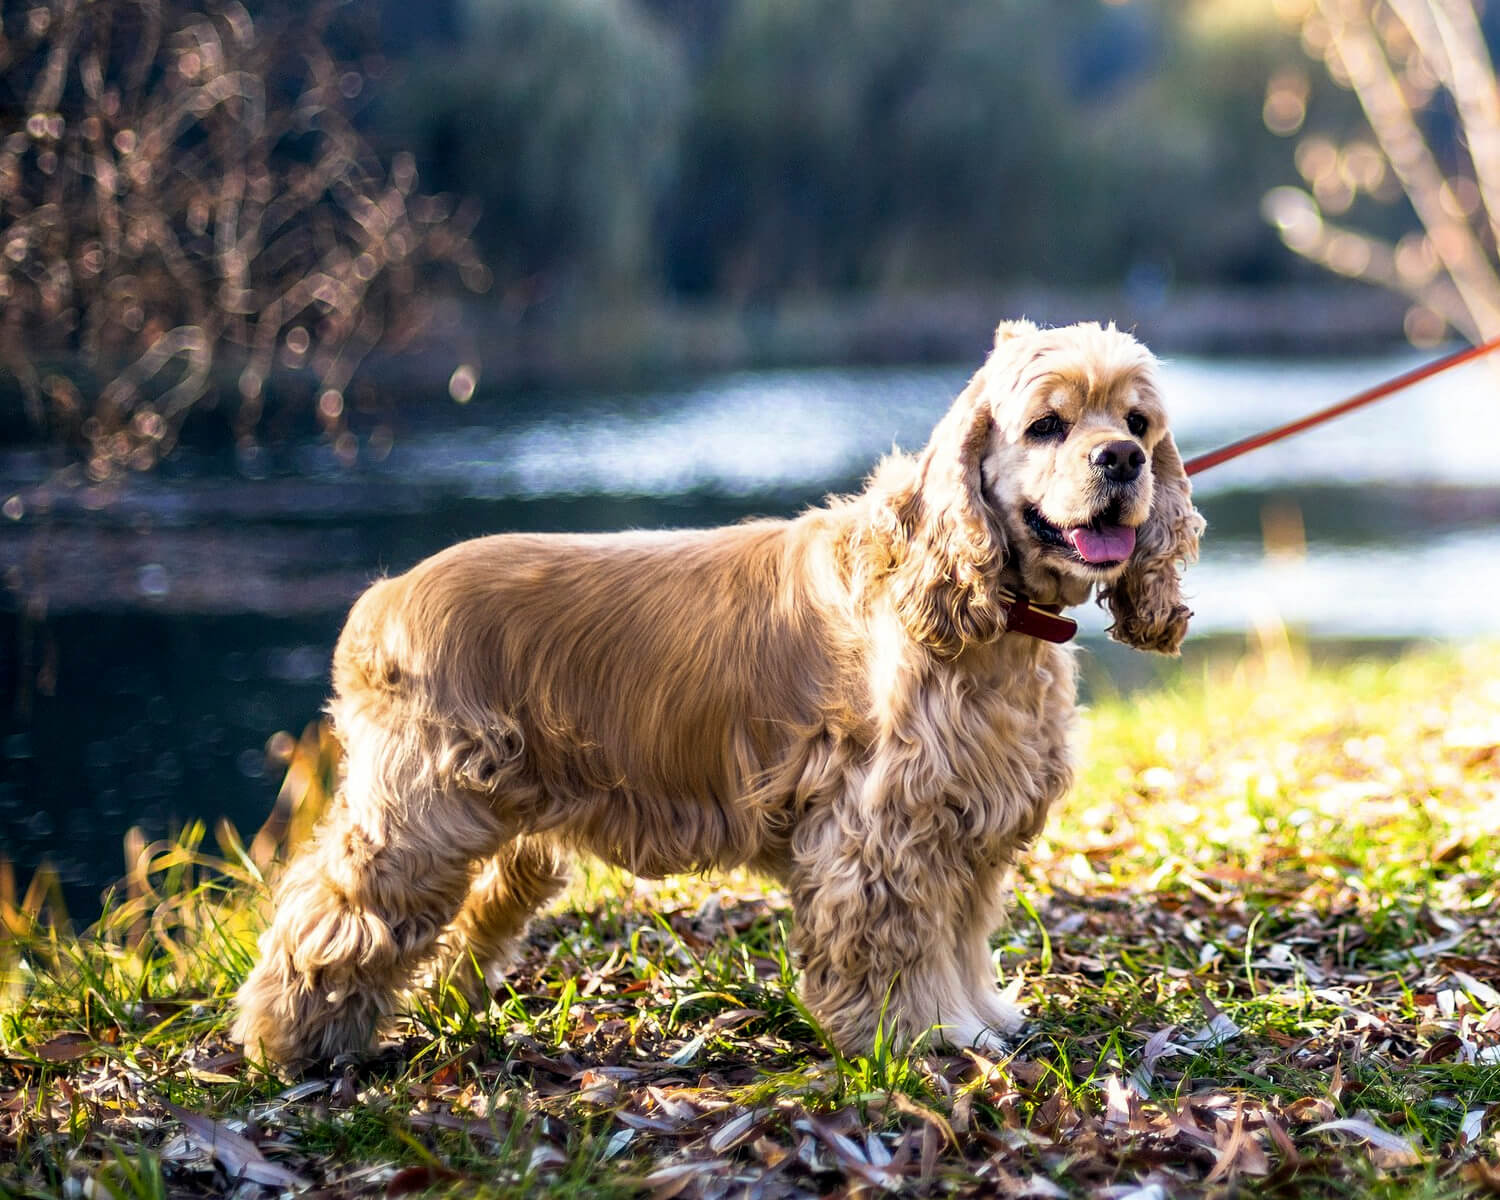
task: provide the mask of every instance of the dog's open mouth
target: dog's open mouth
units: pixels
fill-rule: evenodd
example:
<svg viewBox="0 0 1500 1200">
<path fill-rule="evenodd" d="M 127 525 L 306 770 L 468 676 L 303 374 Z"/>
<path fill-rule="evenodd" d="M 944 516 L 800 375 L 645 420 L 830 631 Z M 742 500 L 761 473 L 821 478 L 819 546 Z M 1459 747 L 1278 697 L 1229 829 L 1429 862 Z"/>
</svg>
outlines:
<svg viewBox="0 0 1500 1200">
<path fill-rule="evenodd" d="M 1088 565 L 1101 567 L 1114 566 L 1128 559 L 1135 546 L 1136 528 L 1118 523 L 1118 505 L 1112 505 L 1097 516 L 1090 524 L 1064 528 L 1052 523 L 1033 507 L 1027 506 L 1023 513 L 1027 526 L 1043 545 L 1059 550 Z"/>
</svg>

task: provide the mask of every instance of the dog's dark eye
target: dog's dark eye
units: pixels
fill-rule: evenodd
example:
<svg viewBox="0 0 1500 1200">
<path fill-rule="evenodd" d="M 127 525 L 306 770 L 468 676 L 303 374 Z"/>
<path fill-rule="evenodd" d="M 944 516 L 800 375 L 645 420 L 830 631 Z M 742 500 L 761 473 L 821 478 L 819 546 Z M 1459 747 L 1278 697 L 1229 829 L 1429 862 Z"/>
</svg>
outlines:
<svg viewBox="0 0 1500 1200">
<path fill-rule="evenodd" d="M 1048 439 L 1057 437 L 1065 433 L 1067 428 L 1066 424 L 1060 417 L 1053 413 L 1034 421 L 1026 431 L 1028 436 L 1037 439 Z"/>
<path fill-rule="evenodd" d="M 1149 427 L 1149 420 L 1140 412 L 1132 412 L 1127 418 L 1126 424 L 1129 431 L 1132 435 L 1138 438 L 1144 436 Z"/>
</svg>

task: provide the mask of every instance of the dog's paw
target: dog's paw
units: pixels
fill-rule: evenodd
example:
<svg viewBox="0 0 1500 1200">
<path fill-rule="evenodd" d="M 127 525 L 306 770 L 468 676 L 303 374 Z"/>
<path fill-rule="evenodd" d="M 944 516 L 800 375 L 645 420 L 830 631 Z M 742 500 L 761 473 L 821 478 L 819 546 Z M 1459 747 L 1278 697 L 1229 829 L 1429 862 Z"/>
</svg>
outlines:
<svg viewBox="0 0 1500 1200">
<path fill-rule="evenodd" d="M 1019 1033 L 1025 1025 L 1025 1014 L 1014 1002 L 1015 992 L 1013 988 L 1002 992 L 992 992 L 978 997 L 975 1004 L 976 1013 L 982 1024 L 1004 1035 L 1013 1035 Z"/>
<path fill-rule="evenodd" d="M 1014 1048 L 1009 1039 L 1000 1031 L 988 1026 L 978 1030 L 970 1044 L 973 1049 L 990 1058 L 995 1059 L 1010 1055 Z"/>
<path fill-rule="evenodd" d="M 1011 1054 L 1013 1046 L 1006 1035 L 1007 1031 L 977 1018 L 971 1018 L 964 1021 L 950 1023 L 940 1027 L 941 1042 L 958 1051 L 972 1049 L 989 1058 L 997 1058 Z"/>
</svg>

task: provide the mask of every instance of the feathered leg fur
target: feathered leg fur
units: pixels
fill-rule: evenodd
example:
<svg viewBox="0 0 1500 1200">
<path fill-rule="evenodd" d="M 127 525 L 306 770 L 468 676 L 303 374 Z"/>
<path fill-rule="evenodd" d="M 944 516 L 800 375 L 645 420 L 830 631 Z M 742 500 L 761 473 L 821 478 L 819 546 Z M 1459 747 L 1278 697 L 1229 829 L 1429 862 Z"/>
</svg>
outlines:
<svg viewBox="0 0 1500 1200">
<path fill-rule="evenodd" d="M 455 916 L 469 888 L 474 857 L 494 852 L 503 832 L 491 808 L 473 795 L 455 791 L 437 792 L 415 726 L 390 733 L 361 718 L 340 727 L 347 751 L 345 780 L 332 812 L 325 818 L 312 845 L 291 864 L 275 892 L 275 919 L 260 941 L 260 959 L 238 994 L 240 1014 L 232 1035 L 251 1051 L 295 1070 L 342 1053 L 364 1051 L 417 965 L 432 954 L 439 935 Z"/>
<path fill-rule="evenodd" d="M 460 912 L 442 936 L 434 975 L 458 988 L 475 1005 L 499 987 L 502 976 L 532 915 L 562 890 L 568 878 L 561 854 L 549 839 L 523 836 L 506 845 L 476 873 Z"/>
</svg>

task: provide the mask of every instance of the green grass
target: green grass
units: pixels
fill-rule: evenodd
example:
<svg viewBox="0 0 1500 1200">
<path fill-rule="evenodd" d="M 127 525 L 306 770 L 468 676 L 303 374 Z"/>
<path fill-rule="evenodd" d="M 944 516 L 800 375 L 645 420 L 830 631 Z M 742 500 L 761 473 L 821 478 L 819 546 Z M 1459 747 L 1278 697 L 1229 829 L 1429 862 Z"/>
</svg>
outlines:
<svg viewBox="0 0 1500 1200">
<path fill-rule="evenodd" d="M 996 977 L 1026 1005 L 1030 1023 L 1014 1054 L 1000 1061 L 881 1045 L 867 1058 L 838 1056 L 795 995 L 785 898 L 747 877 L 647 884 L 596 866 L 582 868 L 568 898 L 536 923 L 506 992 L 476 1013 L 452 989 L 421 992 L 380 1056 L 293 1087 L 247 1064 L 225 1038 L 231 995 L 250 963 L 277 839 L 190 828 L 174 844 L 134 845 L 126 885 L 99 923 L 79 936 L 52 920 L 47 876 L 0 906 L 0 1194 L 141 1197 L 247 1194 L 307 1185 L 343 1195 L 772 1195 L 893 1189 L 916 1195 L 1144 1195 L 1461 1196 L 1496 1187 L 1500 1090 L 1500 885 L 1494 849 L 1500 828 L 1500 647 L 1472 647 L 1314 670 L 1286 650 L 1181 675 L 1171 686 L 1098 703 L 1085 719 L 1088 747 L 1078 785 L 1018 874 L 1012 923 L 995 938 Z M 295 841 L 326 790 L 329 748 L 312 735 L 298 749 L 283 797 Z"/>
</svg>

